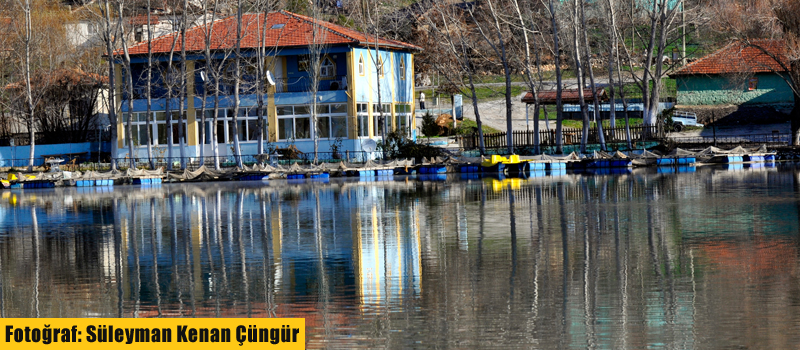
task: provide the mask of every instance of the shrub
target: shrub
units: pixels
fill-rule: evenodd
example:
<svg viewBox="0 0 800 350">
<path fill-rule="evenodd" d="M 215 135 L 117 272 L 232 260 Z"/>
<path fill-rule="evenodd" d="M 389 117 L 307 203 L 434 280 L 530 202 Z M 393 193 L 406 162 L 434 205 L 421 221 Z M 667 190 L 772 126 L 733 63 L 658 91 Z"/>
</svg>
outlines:
<svg viewBox="0 0 800 350">
<path fill-rule="evenodd" d="M 428 110 L 424 116 L 423 115 L 422 122 L 422 132 L 426 137 L 438 136 L 440 129 L 436 122 L 436 118 Z"/>
</svg>

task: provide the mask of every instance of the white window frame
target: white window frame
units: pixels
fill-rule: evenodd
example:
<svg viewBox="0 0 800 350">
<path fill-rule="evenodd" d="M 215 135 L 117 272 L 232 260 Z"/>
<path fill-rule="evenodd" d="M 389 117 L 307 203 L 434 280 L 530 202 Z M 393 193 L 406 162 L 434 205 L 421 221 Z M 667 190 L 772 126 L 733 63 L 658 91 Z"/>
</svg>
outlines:
<svg viewBox="0 0 800 350">
<path fill-rule="evenodd" d="M 363 55 L 361 55 L 359 59 L 358 66 L 358 72 L 359 76 L 365 76 L 365 67 Z"/>
<path fill-rule="evenodd" d="M 384 61 L 381 55 L 379 54 L 378 54 L 376 66 L 377 74 L 378 72 L 379 77 L 383 78 L 385 75 L 385 66 Z"/>
<path fill-rule="evenodd" d="M 292 134 L 296 135 L 297 126 L 296 119 L 309 118 L 310 138 L 294 139 L 297 140 L 313 140 L 317 129 L 313 124 L 311 109 L 312 105 L 280 105 L 277 109 L 291 108 L 292 114 L 278 115 L 279 124 L 278 129 L 278 141 L 291 141 L 286 138 L 281 138 L 280 121 L 283 120 L 285 124 L 290 118 L 292 125 Z M 335 103 L 333 104 L 317 104 L 317 108 L 323 107 L 327 108 L 327 113 L 321 113 L 317 112 L 317 121 L 327 117 L 328 121 L 328 127 L 329 135 L 319 137 L 320 140 L 334 140 L 338 136 L 332 135 L 333 129 L 332 118 L 343 118 L 345 122 L 344 129 L 346 134 L 340 138 L 345 139 L 349 137 L 349 125 L 346 103 Z M 296 114 L 299 108 L 308 108 L 308 114 Z M 333 112 L 336 105 L 345 107 L 344 112 Z"/>
<path fill-rule="evenodd" d="M 277 108 L 291 108 L 293 114 L 278 115 L 278 141 L 305 140 L 313 140 L 314 135 L 313 134 L 314 132 L 311 118 L 312 118 L 310 107 L 312 106 L 304 105 L 282 105 Z M 306 119 L 306 117 L 309 121 L 309 138 L 294 138 L 297 134 L 297 125 L 296 120 L 299 119 Z M 281 133 L 280 122 L 282 121 L 287 122 L 287 120 L 291 120 L 292 128 L 292 139 L 285 138 L 281 138 Z M 307 114 L 298 114 L 298 108 L 303 108 L 304 106 L 308 110 Z"/>
<path fill-rule="evenodd" d="M 371 104 L 365 103 L 357 103 L 357 114 L 356 112 L 357 117 L 356 121 L 357 125 L 357 133 L 359 138 L 370 138 L 369 117 L 369 105 Z M 367 125 L 362 128 L 362 119 L 367 122 Z M 362 135 L 361 131 L 366 131 L 366 135 Z"/>
<path fill-rule="evenodd" d="M 334 61 L 330 57 L 326 56 L 322 60 L 320 67 L 320 76 L 323 78 L 331 78 L 336 76 L 336 69 Z M 326 64 L 327 61 L 330 64 Z"/>
<path fill-rule="evenodd" d="M 378 104 L 371 104 L 373 113 L 373 135 L 376 137 L 380 137 L 380 129 L 384 126 L 380 122 L 379 117 L 390 118 L 392 117 L 391 110 L 392 107 L 390 103 L 383 103 L 382 106 L 383 111 L 379 112 L 378 108 Z M 391 119 L 389 119 L 387 125 L 388 128 L 391 129 Z M 390 131 L 386 130 L 384 131 L 387 133 Z"/>
</svg>

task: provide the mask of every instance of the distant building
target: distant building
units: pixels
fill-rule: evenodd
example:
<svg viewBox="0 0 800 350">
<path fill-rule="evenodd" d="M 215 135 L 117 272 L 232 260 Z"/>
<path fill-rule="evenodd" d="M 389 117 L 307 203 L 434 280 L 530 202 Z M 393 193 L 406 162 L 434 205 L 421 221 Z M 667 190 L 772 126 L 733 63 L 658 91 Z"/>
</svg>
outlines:
<svg viewBox="0 0 800 350">
<path fill-rule="evenodd" d="M 740 41 L 734 42 L 715 52 L 694 62 L 671 74 L 670 77 L 675 79 L 677 84 L 677 105 L 742 105 L 765 104 L 792 104 L 794 100 L 792 91 L 785 79 L 790 79 L 784 67 L 790 67 L 785 54 L 785 45 L 783 40 L 752 40 L 750 44 Z"/>
<path fill-rule="evenodd" d="M 279 147 L 295 146 L 302 152 L 312 152 L 315 133 L 319 136 L 319 152 L 327 152 L 335 142 L 341 141 L 340 151 L 360 151 L 363 140 L 381 138 L 382 118 L 386 118 L 389 131 L 402 129 L 415 138 L 414 117 L 414 53 L 421 51 L 420 47 L 398 41 L 378 38 L 380 49 L 375 60 L 375 38 L 348 28 L 322 21 L 318 22 L 326 31 L 317 97 L 319 128 L 313 127 L 310 110 L 309 46 L 314 19 L 283 11 L 269 14 L 266 21 L 266 43 L 258 42 L 260 26 L 250 25 L 243 27 L 242 54 L 251 64 L 260 44 L 268 48 L 267 66 L 274 79 L 274 92 L 265 95 L 265 140 Z M 216 127 L 220 156 L 230 155 L 234 137 L 233 112 L 238 114 L 238 128 L 242 154 L 252 155 L 257 153 L 257 74 L 249 64 L 241 77 L 240 110 L 234 112 L 233 61 L 229 53 L 235 46 L 236 17 L 228 17 L 215 22 L 212 37 L 212 50 L 216 58 L 213 66 L 224 65 L 220 86 L 219 124 L 211 126 L 214 103 L 213 92 L 203 101 L 206 80 L 213 80 L 203 53 L 204 45 L 203 26 L 191 28 L 187 31 L 188 77 L 186 114 L 187 156 L 196 157 L 204 147 L 203 155 L 212 155 L 211 128 Z M 175 34 L 168 34 L 151 41 L 158 67 L 153 73 L 151 130 L 154 144 L 160 148 L 171 147 L 178 154 L 178 127 L 173 128 L 173 145 L 168 145 L 166 118 L 167 102 L 167 82 L 175 80 L 166 62 Z M 128 96 L 117 83 L 118 102 L 124 114 L 128 109 L 127 99 L 133 99 L 134 112 L 133 133 L 136 156 L 145 156 L 147 128 L 145 87 L 147 44 L 141 43 L 130 48 L 134 85 L 133 96 Z M 118 118 L 119 158 L 126 155 L 124 118 Z M 200 143 L 201 108 L 204 104 L 207 109 L 205 144 Z M 264 23 L 263 14 L 244 14 L 243 23 Z M 178 123 L 177 97 L 169 102 L 173 123 Z M 381 91 L 381 106 L 378 105 L 378 85 Z M 173 58 L 173 65 L 180 61 L 177 53 Z M 181 52 L 179 40 L 174 51 Z M 120 82 L 123 69 L 119 66 Z"/>
</svg>

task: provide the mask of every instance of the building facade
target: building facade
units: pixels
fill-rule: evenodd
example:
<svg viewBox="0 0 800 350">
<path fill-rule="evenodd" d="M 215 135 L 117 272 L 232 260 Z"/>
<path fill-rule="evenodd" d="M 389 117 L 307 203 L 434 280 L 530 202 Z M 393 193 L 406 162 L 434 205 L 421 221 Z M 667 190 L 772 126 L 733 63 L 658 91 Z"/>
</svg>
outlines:
<svg viewBox="0 0 800 350">
<path fill-rule="evenodd" d="M 784 43 L 779 40 L 754 40 L 750 42 L 734 42 L 715 52 L 690 64 L 669 76 L 676 80 L 678 105 L 746 105 L 769 104 L 790 104 L 794 102 L 792 90 L 787 81 L 789 77 L 787 72 L 788 60 L 786 60 Z"/>
<path fill-rule="evenodd" d="M 315 25 L 321 29 L 322 47 L 319 82 L 316 96 L 318 127 L 314 128 L 311 110 L 313 95 L 310 88 L 310 43 L 315 19 L 283 11 L 269 14 L 265 20 L 262 14 L 247 14 L 243 16 L 241 44 L 240 109 L 233 111 L 235 105 L 234 90 L 236 16 L 215 21 L 211 37 L 212 60 L 208 61 L 203 53 L 206 42 L 203 25 L 192 28 L 186 33 L 187 73 L 184 108 L 187 156 L 212 155 L 212 130 L 216 128 L 219 156 L 233 155 L 234 137 L 238 136 L 243 155 L 256 155 L 258 147 L 258 100 L 261 93 L 264 101 L 264 139 L 268 146 L 283 148 L 293 145 L 302 152 L 313 152 L 314 137 L 318 136 L 320 152 L 330 152 L 332 144 L 339 144 L 339 152 L 363 150 L 362 144 L 366 139 L 379 140 L 382 133 L 382 118 L 386 119 L 389 131 L 403 130 L 412 138 L 416 137 L 414 121 L 414 53 L 421 49 L 417 46 L 387 39 L 375 39 L 348 28 L 320 21 Z M 151 99 L 151 130 L 156 156 L 166 155 L 168 146 L 177 157 L 179 144 L 178 131 L 181 88 L 176 85 L 180 63 L 181 40 L 175 40 L 175 33 L 154 39 L 152 44 L 156 67 L 152 70 Z M 132 99 L 132 136 L 135 146 L 134 157 L 146 157 L 147 135 L 147 98 L 146 93 L 147 41 L 129 48 L 134 91 L 130 96 L 123 88 L 124 68 L 119 59 L 117 73 L 117 102 L 122 114 L 117 123 L 119 153 L 115 157 L 130 156 L 125 133 L 129 99 Z M 255 68 L 259 47 L 267 48 L 264 63 L 272 76 L 272 83 L 259 91 L 259 82 L 269 80 L 259 76 Z M 171 114 L 173 142 L 168 145 L 166 112 Z M 238 135 L 234 135 L 233 112 L 238 118 Z M 205 115 L 204 142 L 200 134 L 203 111 Z M 213 125 L 214 110 L 218 110 L 218 123 Z M 170 50 L 174 53 L 171 65 L 168 58 Z"/>
</svg>

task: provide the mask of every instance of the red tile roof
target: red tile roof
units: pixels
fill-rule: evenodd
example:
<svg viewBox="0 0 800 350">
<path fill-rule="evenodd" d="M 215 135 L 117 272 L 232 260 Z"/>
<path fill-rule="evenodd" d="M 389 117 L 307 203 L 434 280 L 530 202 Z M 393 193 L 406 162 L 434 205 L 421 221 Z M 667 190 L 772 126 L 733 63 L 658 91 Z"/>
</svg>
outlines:
<svg viewBox="0 0 800 350">
<path fill-rule="evenodd" d="M 786 54 L 784 40 L 779 40 L 758 39 L 747 42 L 741 41 L 733 42 L 713 53 L 687 65 L 669 76 L 703 75 L 746 73 L 757 73 L 784 72 L 785 70 L 778 61 L 782 62 L 785 66 L 789 66 Z"/>
<path fill-rule="evenodd" d="M 579 98 L 578 89 L 564 89 L 562 92 L 562 103 L 579 103 Z M 555 105 L 557 92 L 555 91 L 539 91 L 539 96 L 540 104 L 547 105 Z M 584 99 L 586 103 L 593 103 L 592 89 L 584 89 Z M 529 92 L 520 100 L 525 103 L 532 104 L 535 102 L 534 98 L 531 92 Z M 597 92 L 601 101 L 605 99 L 605 90 L 598 88 Z"/>
<path fill-rule="evenodd" d="M 127 21 L 129 21 L 129 25 L 138 26 L 143 26 L 148 24 L 147 17 L 147 15 L 139 15 L 132 17 Z M 151 15 L 150 22 L 151 24 L 155 25 L 160 23 L 160 21 L 159 16 L 155 15 Z"/>
<path fill-rule="evenodd" d="M 310 40 L 314 21 L 312 18 L 284 11 L 268 13 L 265 46 L 278 48 L 305 47 Z M 348 28 L 323 21 L 316 22 L 327 30 L 324 40 L 324 45 L 342 45 L 346 44 L 365 45 L 373 45 L 375 37 L 371 38 L 357 31 Z M 211 50 L 217 50 L 234 49 L 237 27 L 237 21 L 235 16 L 231 16 L 214 22 L 211 38 Z M 263 14 L 243 14 L 242 27 L 243 37 L 241 43 L 242 49 L 255 48 L 259 47 L 259 36 L 262 30 Z M 204 30 L 206 25 L 200 25 L 189 29 L 186 33 L 186 50 L 190 52 L 199 52 L 204 50 L 205 39 Z M 166 53 L 170 51 L 173 41 L 180 33 L 174 33 L 154 39 L 152 43 L 154 53 Z M 410 50 L 422 50 L 418 46 L 398 41 L 380 38 L 378 42 L 381 47 Z M 143 42 L 128 48 L 131 55 L 147 54 L 147 43 Z M 174 52 L 180 52 L 181 41 L 179 36 Z M 122 50 L 118 50 L 114 54 L 121 54 Z M 279 29 L 274 27 L 283 24 Z"/>
</svg>

